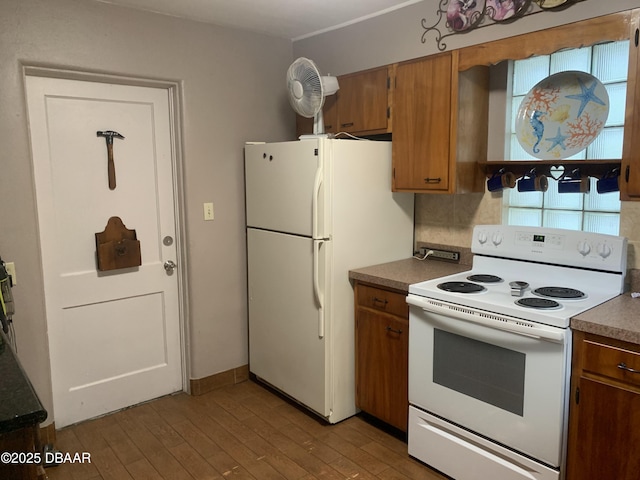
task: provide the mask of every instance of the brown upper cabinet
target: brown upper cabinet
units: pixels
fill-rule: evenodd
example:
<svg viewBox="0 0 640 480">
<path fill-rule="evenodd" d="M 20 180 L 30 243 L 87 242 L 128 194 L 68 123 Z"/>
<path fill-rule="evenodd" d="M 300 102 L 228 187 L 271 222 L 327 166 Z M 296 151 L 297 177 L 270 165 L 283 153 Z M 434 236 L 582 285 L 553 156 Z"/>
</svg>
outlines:
<svg viewBox="0 0 640 480">
<path fill-rule="evenodd" d="M 487 121 L 478 123 L 477 119 L 488 117 L 489 81 L 488 67 L 477 67 L 462 74 L 458 73 L 458 50 L 398 64 L 396 70 L 392 112 L 393 120 L 393 191 L 402 191 L 449 193 L 483 192 L 483 180 L 477 166 L 477 160 L 486 159 L 487 143 Z"/>
<path fill-rule="evenodd" d="M 338 77 L 340 89 L 337 93 L 338 131 L 362 135 L 369 135 L 390 132 L 389 92 L 390 88 L 390 80 L 388 67 L 383 67 Z"/>
<path fill-rule="evenodd" d="M 340 88 L 336 94 L 326 97 L 323 112 L 325 133 L 331 133 L 346 132 L 353 135 L 372 135 L 390 133 L 391 127 L 389 106 L 390 94 L 390 86 L 389 71 L 391 67 L 384 66 L 370 70 L 339 76 L 338 80 Z M 298 135 L 312 133 L 313 129 L 313 120 L 298 116 L 296 126 Z"/>
<path fill-rule="evenodd" d="M 640 137 L 639 133 L 640 123 L 640 9 L 631 11 L 629 32 L 630 44 L 629 69 L 627 85 L 627 98 L 625 114 L 624 140 L 620 182 L 621 200 L 640 200 Z"/>
<path fill-rule="evenodd" d="M 444 193 L 484 192 L 485 174 L 499 168 L 504 159 L 487 159 L 489 112 L 489 75 L 491 66 L 507 60 L 515 60 L 552 53 L 560 50 L 631 38 L 625 146 L 622 162 L 623 171 L 629 163 L 629 184 L 624 183 L 624 170 L 621 182 L 622 197 L 632 188 L 640 200 L 640 135 L 632 133 L 640 128 L 640 109 L 632 107 L 640 103 L 640 82 L 634 82 L 640 70 L 640 53 L 634 44 L 640 9 L 610 15 L 452 51 L 397 64 L 392 109 L 393 133 L 393 191 L 404 191 Z M 597 164 L 603 162 L 602 168 L 610 169 L 610 158 L 607 162 L 585 161 L 600 171 Z M 526 169 L 525 162 L 518 162 L 518 167 Z M 546 161 L 537 161 L 538 166 Z"/>
<path fill-rule="evenodd" d="M 452 193 L 483 192 L 486 177 L 506 164 L 512 169 L 526 171 L 534 165 L 548 168 L 553 165 L 568 163 L 580 166 L 597 176 L 617 165 L 621 167 L 620 190 L 622 200 L 640 200 L 640 81 L 640 9 L 635 9 L 477 45 L 339 77 L 340 89 L 335 96 L 327 97 L 324 108 L 325 131 L 330 134 L 344 131 L 357 135 L 372 135 L 393 132 L 393 190 L 423 193 Z M 558 161 L 508 162 L 501 158 L 487 158 L 489 111 L 489 77 L 491 67 L 501 62 L 554 53 L 559 50 L 630 39 L 629 65 L 623 152 L 622 159 L 575 161 Z M 312 132 L 313 120 L 298 118 L 298 134 Z"/>
</svg>

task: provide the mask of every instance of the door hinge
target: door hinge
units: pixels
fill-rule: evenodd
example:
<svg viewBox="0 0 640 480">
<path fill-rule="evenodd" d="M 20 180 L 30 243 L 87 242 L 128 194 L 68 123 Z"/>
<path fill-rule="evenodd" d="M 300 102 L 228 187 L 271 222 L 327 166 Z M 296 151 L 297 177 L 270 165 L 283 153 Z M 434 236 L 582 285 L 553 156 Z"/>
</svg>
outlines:
<svg viewBox="0 0 640 480">
<path fill-rule="evenodd" d="M 576 405 L 579 404 L 580 396 L 580 391 L 579 387 L 577 387 L 575 393 L 575 401 Z"/>
<path fill-rule="evenodd" d="M 315 148 L 314 151 L 314 156 L 318 156 L 319 153 L 317 148 Z"/>
<path fill-rule="evenodd" d="M 625 180 L 628 184 L 629 181 L 630 171 L 630 165 L 627 165 L 625 171 Z"/>
</svg>

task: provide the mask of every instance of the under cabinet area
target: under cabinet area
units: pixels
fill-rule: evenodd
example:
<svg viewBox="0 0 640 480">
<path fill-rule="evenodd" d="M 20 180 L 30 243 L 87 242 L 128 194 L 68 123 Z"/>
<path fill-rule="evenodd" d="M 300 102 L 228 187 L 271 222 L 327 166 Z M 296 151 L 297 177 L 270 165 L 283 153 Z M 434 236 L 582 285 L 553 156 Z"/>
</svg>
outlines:
<svg viewBox="0 0 640 480">
<path fill-rule="evenodd" d="M 356 406 L 363 411 L 405 432 L 407 431 L 408 411 L 408 356 L 409 310 L 406 301 L 406 293 L 384 289 L 357 282 L 355 286 L 355 356 L 356 378 Z"/>
<path fill-rule="evenodd" d="M 640 471 L 640 345 L 628 343 L 575 331 L 571 389 L 567 480 L 598 480 L 606 478 L 621 480 L 636 480 Z"/>
</svg>

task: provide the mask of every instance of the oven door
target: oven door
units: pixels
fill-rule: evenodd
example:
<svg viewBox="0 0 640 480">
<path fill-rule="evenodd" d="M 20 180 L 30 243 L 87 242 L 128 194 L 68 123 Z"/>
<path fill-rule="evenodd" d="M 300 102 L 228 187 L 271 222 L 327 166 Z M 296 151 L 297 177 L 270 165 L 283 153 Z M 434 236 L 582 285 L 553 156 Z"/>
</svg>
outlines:
<svg viewBox="0 0 640 480">
<path fill-rule="evenodd" d="M 409 294 L 407 301 L 410 305 L 409 372 L 409 400 L 410 404 L 509 448 L 513 449 L 558 469 L 562 463 L 567 414 L 568 374 L 570 354 L 570 330 L 546 326 Z"/>
</svg>

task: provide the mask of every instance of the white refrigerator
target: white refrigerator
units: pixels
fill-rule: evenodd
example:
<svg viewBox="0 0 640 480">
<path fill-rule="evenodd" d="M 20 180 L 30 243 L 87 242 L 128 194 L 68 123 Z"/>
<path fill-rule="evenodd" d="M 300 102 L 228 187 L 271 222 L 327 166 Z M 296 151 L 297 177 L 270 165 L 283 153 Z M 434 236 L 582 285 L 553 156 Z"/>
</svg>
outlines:
<svg viewBox="0 0 640 480">
<path fill-rule="evenodd" d="M 289 142 L 252 144 L 245 145 L 245 169 L 248 270 L 249 372 L 333 424 L 355 414 L 354 317 L 353 288 L 347 276 L 350 269 L 411 257 L 413 249 L 414 200 L 413 194 L 391 192 L 391 142 L 314 138 Z"/>
</svg>

